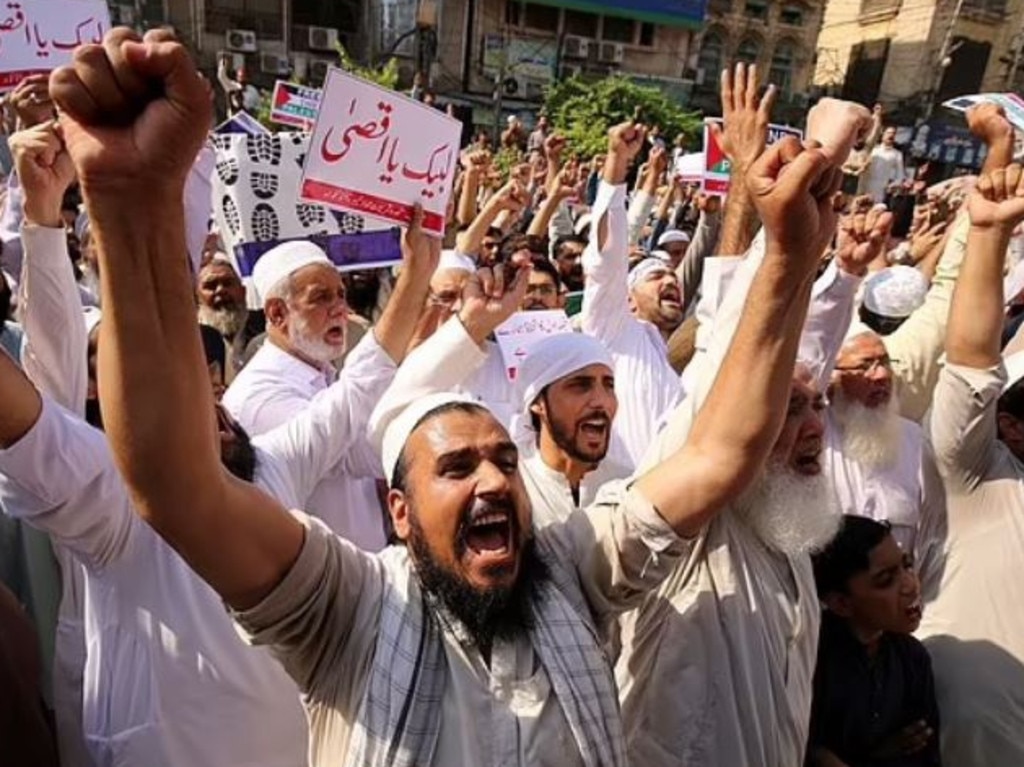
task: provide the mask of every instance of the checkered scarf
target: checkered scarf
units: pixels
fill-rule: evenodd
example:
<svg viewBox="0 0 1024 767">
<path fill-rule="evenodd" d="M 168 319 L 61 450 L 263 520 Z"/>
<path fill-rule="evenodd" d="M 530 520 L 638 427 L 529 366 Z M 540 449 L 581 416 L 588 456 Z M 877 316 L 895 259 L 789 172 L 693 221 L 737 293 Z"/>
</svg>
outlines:
<svg viewBox="0 0 1024 767">
<path fill-rule="evenodd" d="M 442 701 L 448 674 L 439 618 L 426 604 L 404 549 L 395 547 L 383 554 L 387 581 L 377 642 L 368 688 L 358 714 L 345 764 L 363 767 L 425 767 L 432 763 L 439 735 Z M 535 606 L 536 616 L 529 638 L 545 669 L 586 767 L 626 767 L 626 758 L 617 696 L 611 672 L 574 573 L 555 562 L 548 561 L 553 577 L 541 587 Z"/>
</svg>

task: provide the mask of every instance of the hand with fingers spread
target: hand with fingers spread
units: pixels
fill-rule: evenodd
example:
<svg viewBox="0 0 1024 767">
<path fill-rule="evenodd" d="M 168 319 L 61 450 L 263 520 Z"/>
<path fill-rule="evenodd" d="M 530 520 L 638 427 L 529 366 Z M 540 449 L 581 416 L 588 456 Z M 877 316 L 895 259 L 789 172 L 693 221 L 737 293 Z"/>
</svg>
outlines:
<svg viewBox="0 0 1024 767">
<path fill-rule="evenodd" d="M 64 194 L 75 178 L 75 169 L 59 135 L 56 121 L 52 120 L 31 128 L 20 131 L 10 136 L 9 141 L 23 195 L 23 210 L 26 223 L 46 227 L 57 228 L 62 226 L 61 209 Z"/>
<path fill-rule="evenodd" d="M 169 195 L 180 200 L 184 182 L 211 125 L 212 111 L 209 84 L 200 77 L 186 49 L 165 30 L 150 30 L 141 42 L 131 29 L 116 28 L 107 33 L 102 45 L 84 45 L 76 49 L 72 65 L 56 69 L 50 76 L 50 93 L 60 111 L 66 147 L 75 165 L 86 196 L 112 191 L 120 204 L 135 198 L 129 195 L 137 190 L 147 199 Z"/>
<path fill-rule="evenodd" d="M 410 269 L 412 274 L 427 281 L 434 273 L 439 262 L 442 243 L 441 239 L 432 236 L 423 231 L 422 224 L 424 215 L 422 206 L 417 203 L 414 207 L 412 220 L 403 233 L 401 244 L 403 268 Z"/>
<path fill-rule="evenodd" d="M 21 80 L 7 98 L 17 118 L 19 130 L 30 128 L 53 119 L 55 115 L 54 105 L 49 93 L 49 74 L 43 73 L 28 76 Z"/>
<path fill-rule="evenodd" d="M 910 251 L 911 259 L 915 265 L 927 257 L 929 253 L 943 241 L 949 224 L 949 221 L 941 221 L 929 227 L 926 220 L 924 227 L 912 234 L 910 241 Z"/>
<path fill-rule="evenodd" d="M 844 217 L 839 224 L 836 259 L 840 269 L 852 275 L 863 276 L 867 273 L 869 264 L 884 253 L 894 221 L 893 213 L 881 208 L 873 208 L 866 213 L 854 213 Z"/>
<path fill-rule="evenodd" d="M 482 344 L 497 328 L 517 311 L 525 298 L 531 269 L 529 265 L 515 268 L 499 264 L 493 268 L 481 268 L 467 280 L 462 292 L 462 306 L 459 313 L 460 320 L 469 334 L 478 344 Z"/>
<path fill-rule="evenodd" d="M 793 137 L 787 137 L 766 150 L 747 175 L 747 186 L 765 229 L 767 253 L 779 256 L 794 266 L 802 277 L 811 275 L 835 231 L 837 216 L 833 206 L 833 198 L 841 183 L 842 173 L 840 167 L 830 162 L 820 147 L 813 145 L 803 146 Z"/>
<path fill-rule="evenodd" d="M 1008 235 L 1024 218 L 1024 174 L 1020 165 L 1012 164 L 1005 168 L 997 170 L 982 176 L 967 203 L 972 227 L 979 229 L 997 230 Z"/>
<path fill-rule="evenodd" d="M 763 97 L 758 95 L 759 83 L 756 65 L 749 65 L 739 62 L 733 72 L 726 68 L 721 75 L 721 99 L 723 114 L 723 125 L 711 124 L 711 130 L 725 154 L 741 173 L 758 159 L 765 149 L 772 110 L 777 94 L 775 86 L 769 86 Z"/>
</svg>

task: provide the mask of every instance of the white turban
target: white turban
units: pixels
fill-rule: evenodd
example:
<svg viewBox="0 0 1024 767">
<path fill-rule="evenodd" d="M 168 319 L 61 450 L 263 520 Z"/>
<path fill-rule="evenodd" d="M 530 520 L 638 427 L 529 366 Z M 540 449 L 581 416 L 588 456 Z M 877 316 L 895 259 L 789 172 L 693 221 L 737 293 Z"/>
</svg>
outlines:
<svg viewBox="0 0 1024 767">
<path fill-rule="evenodd" d="M 675 229 L 669 229 L 663 233 L 657 242 L 657 246 L 661 248 L 666 245 L 679 242 L 688 243 L 691 241 L 691 236 L 684 231 Z"/>
<path fill-rule="evenodd" d="M 1001 394 L 1005 394 L 1010 388 L 1024 377 L 1024 351 L 1018 351 L 1003 358 L 1003 362 L 1007 372 L 1007 380 L 1002 390 Z"/>
<path fill-rule="evenodd" d="M 591 365 L 602 364 L 614 370 L 612 356 L 602 342 L 589 335 L 581 333 L 560 333 L 543 338 L 529 345 L 526 350 L 526 356 L 518 370 L 516 384 L 522 409 L 512 420 L 512 439 L 518 444 L 533 440 L 529 409 L 543 390 L 551 384 Z"/>
<path fill-rule="evenodd" d="M 642 260 L 633 267 L 630 271 L 627 278 L 628 288 L 631 291 L 653 273 L 659 271 L 663 271 L 668 272 L 672 271 L 670 263 L 662 257 L 653 255 Z"/>
<path fill-rule="evenodd" d="M 897 265 L 879 271 L 867 279 L 864 285 L 863 306 L 874 314 L 890 318 L 907 318 L 924 302 L 929 287 L 928 281 L 920 271 L 913 267 L 902 265 Z"/>
<path fill-rule="evenodd" d="M 252 277 L 260 301 L 265 303 L 269 294 L 283 280 L 304 267 L 315 264 L 320 264 L 334 268 L 333 264 L 322 249 L 307 241 L 297 240 L 284 243 L 273 248 L 261 256 L 253 268 Z"/>
<path fill-rule="evenodd" d="M 456 250 L 446 249 L 441 252 L 435 274 L 449 270 L 454 270 L 473 273 L 477 270 L 476 262 L 470 257 Z"/>
<path fill-rule="evenodd" d="M 466 394 L 451 392 L 441 392 L 422 397 L 414 401 L 396 415 L 392 421 L 384 427 L 381 452 L 384 475 L 388 483 L 392 481 L 399 458 L 406 443 L 418 424 L 431 412 L 447 405 L 457 403 L 474 404 L 486 410 L 484 403 Z"/>
</svg>

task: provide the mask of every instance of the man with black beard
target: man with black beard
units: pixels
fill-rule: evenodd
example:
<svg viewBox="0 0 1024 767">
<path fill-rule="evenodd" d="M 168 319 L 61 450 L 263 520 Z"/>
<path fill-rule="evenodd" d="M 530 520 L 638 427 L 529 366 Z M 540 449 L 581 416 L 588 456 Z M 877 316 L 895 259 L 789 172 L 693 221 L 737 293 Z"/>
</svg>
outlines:
<svg viewBox="0 0 1024 767">
<path fill-rule="evenodd" d="M 236 618 L 256 643 L 269 644 L 305 694 L 311 729 L 312 764 L 548 764 L 616 767 L 627 763 L 613 681 L 594 632 L 594 622 L 629 608 L 685 557 L 691 539 L 760 472 L 778 429 L 821 243 L 807 236 L 833 227 L 831 200 L 840 176 L 823 152 L 783 140 L 754 169 L 759 210 L 773 236 L 731 349 L 687 441 L 631 486 L 532 537 L 551 577 L 528 582 L 531 509 L 518 467 L 518 452 L 504 428 L 481 406 L 424 398 L 392 421 L 385 431 L 381 463 L 393 486 L 387 499 L 396 535 L 408 543 L 371 556 L 259 489 L 231 478 L 219 467 L 208 409 L 212 403 L 195 328 L 179 321 L 193 312 L 185 273 L 173 254 L 182 252 L 180 191 L 190 159 L 201 144 L 211 107 L 207 89 L 182 47 L 151 31 L 144 43 L 129 42 L 132 32 L 119 28 L 52 77 L 53 94 L 99 237 L 105 303 L 116 308 L 102 327 L 100 382 L 111 444 L 143 518 L 173 545 L 236 612 Z M 509 639 L 473 636 L 442 595 L 425 589 L 418 568 L 433 563 L 503 608 L 518 589 L 534 589 L 526 618 Z M 100 111 L 87 96 L 84 81 L 112 98 Z M 614 142 L 631 143 L 643 137 L 620 125 Z M 116 82 L 135 83 L 129 95 Z"/>
</svg>

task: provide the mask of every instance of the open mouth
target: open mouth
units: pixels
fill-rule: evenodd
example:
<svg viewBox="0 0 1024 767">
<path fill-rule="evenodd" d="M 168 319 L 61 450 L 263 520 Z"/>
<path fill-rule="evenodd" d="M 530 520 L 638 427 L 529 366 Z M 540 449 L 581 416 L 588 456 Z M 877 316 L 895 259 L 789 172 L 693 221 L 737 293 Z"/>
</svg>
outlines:
<svg viewBox="0 0 1024 767">
<path fill-rule="evenodd" d="M 797 456 L 794 462 L 796 471 L 801 474 L 806 475 L 816 475 L 821 472 L 820 453 L 820 448 Z"/>
<path fill-rule="evenodd" d="M 344 342 L 345 338 L 345 328 L 340 326 L 336 326 L 328 329 L 325 335 L 325 339 L 332 344 L 340 344 Z"/>
<path fill-rule="evenodd" d="M 905 613 L 909 619 L 916 622 L 920 622 L 923 614 L 923 610 L 920 601 L 918 601 L 906 608 Z"/>
<path fill-rule="evenodd" d="M 465 537 L 468 548 L 475 554 L 479 556 L 503 556 L 509 554 L 512 548 L 513 532 L 513 519 L 512 514 L 504 510 L 487 510 L 474 518 L 469 524 Z"/>
<path fill-rule="evenodd" d="M 606 435 L 610 425 L 608 420 L 604 418 L 587 419 L 580 423 L 579 429 L 585 435 L 592 437 L 602 437 Z"/>
</svg>

